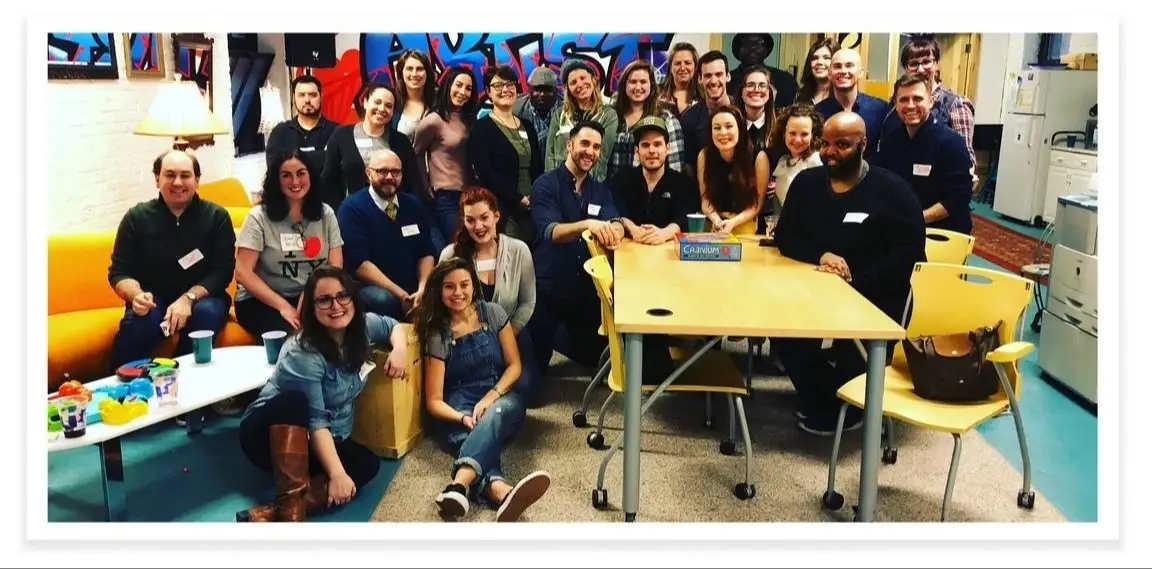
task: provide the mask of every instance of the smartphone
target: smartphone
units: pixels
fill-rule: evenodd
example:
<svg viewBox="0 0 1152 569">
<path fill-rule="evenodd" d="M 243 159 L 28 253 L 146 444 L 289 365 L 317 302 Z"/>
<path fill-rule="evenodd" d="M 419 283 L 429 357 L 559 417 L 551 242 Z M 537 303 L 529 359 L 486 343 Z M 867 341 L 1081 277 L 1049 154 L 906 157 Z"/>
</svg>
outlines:
<svg viewBox="0 0 1152 569">
<path fill-rule="evenodd" d="M 776 247 L 774 238 L 761 238 L 759 241 L 759 247 Z"/>
</svg>

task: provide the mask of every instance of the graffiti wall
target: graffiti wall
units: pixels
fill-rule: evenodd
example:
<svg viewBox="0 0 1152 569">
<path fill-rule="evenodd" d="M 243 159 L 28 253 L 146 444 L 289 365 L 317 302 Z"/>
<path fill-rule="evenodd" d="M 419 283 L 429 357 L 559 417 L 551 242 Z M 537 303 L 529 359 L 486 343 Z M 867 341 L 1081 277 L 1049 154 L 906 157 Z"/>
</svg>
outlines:
<svg viewBox="0 0 1152 569">
<path fill-rule="evenodd" d="M 353 43 L 347 34 L 337 34 L 338 63 L 334 68 L 320 69 L 291 68 L 292 78 L 307 72 L 317 77 L 323 85 L 323 114 L 336 122 L 347 124 L 357 120 L 351 101 L 365 81 L 378 81 L 395 86 L 398 81 L 397 57 L 406 49 L 417 49 L 429 55 L 437 81 L 450 66 L 469 67 L 483 98 L 483 74 L 490 66 L 511 65 L 520 78 L 522 92 L 527 90 L 527 79 L 536 67 L 547 66 L 559 74 L 563 60 L 580 57 L 598 71 L 605 94 L 613 94 L 623 68 L 630 62 L 641 58 L 649 61 L 656 67 L 659 81 L 668 70 L 667 53 L 674 41 L 672 33 L 581 33 L 559 34 L 527 33 L 474 33 L 452 34 L 430 33 L 372 33 L 368 34 L 351 34 L 359 40 Z M 697 45 L 697 50 L 706 51 L 705 46 Z"/>
</svg>

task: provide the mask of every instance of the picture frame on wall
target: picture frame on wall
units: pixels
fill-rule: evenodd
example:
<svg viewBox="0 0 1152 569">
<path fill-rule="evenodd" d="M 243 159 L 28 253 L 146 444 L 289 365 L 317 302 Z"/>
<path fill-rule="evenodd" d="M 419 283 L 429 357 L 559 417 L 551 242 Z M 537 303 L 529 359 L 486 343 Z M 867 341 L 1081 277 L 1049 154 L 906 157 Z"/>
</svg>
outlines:
<svg viewBox="0 0 1152 569">
<path fill-rule="evenodd" d="M 195 81 L 208 101 L 210 109 L 214 111 L 212 78 L 213 74 L 213 40 L 202 33 L 186 33 L 184 34 L 173 34 L 173 52 L 175 60 L 174 71 L 177 77 L 183 80 Z"/>
<path fill-rule="evenodd" d="M 47 73 L 49 79 L 95 79 L 114 80 L 119 78 L 118 64 L 113 33 L 48 33 Z"/>
<path fill-rule="evenodd" d="M 163 57 L 163 33 L 123 33 L 123 43 L 125 54 L 125 74 L 129 79 L 144 78 L 152 78 L 161 79 L 165 77 Z"/>
</svg>

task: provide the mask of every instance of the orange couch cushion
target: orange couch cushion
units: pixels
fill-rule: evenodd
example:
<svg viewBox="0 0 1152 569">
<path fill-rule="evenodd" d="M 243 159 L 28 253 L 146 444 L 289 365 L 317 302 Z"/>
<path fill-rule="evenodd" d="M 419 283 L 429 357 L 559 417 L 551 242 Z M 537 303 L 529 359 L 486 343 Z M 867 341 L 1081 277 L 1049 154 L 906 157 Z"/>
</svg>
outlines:
<svg viewBox="0 0 1152 569">
<path fill-rule="evenodd" d="M 50 235 L 48 242 L 48 315 L 91 309 L 122 307 L 123 303 L 108 283 L 108 272 L 116 233 L 114 230 Z"/>
<path fill-rule="evenodd" d="M 252 204 L 247 192 L 238 178 L 231 177 L 210 182 L 201 183 L 197 191 L 199 196 L 204 199 L 226 208 L 230 207 L 249 208 Z"/>
</svg>

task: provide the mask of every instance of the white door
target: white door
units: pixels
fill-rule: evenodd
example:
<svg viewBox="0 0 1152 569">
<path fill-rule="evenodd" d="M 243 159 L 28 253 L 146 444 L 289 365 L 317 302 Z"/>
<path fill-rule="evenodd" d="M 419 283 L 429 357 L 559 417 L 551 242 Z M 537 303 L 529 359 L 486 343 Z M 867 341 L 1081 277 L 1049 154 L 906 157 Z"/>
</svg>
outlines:
<svg viewBox="0 0 1152 569">
<path fill-rule="evenodd" d="M 1032 115 L 1009 114 L 1004 127 L 993 208 L 998 213 L 1023 221 L 1029 222 L 1042 211 L 1042 204 L 1034 203 L 1037 189 L 1046 187 L 1046 179 L 1037 180 L 1037 176 L 1046 177 L 1047 172 L 1039 169 L 1044 120 L 1044 116 Z"/>
</svg>

